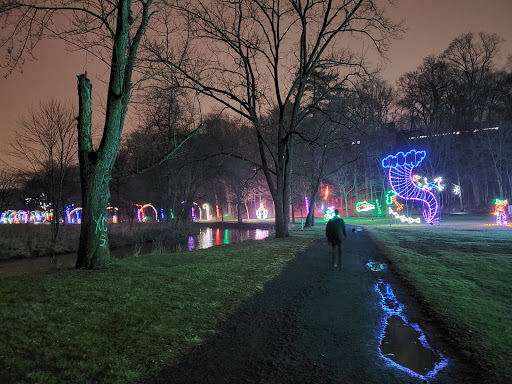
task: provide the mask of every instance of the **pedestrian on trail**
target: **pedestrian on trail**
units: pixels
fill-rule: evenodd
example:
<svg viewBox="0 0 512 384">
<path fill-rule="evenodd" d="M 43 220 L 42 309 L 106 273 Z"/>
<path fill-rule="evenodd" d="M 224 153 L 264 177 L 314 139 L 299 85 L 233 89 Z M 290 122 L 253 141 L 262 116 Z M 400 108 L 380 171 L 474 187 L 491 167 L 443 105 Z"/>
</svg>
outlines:
<svg viewBox="0 0 512 384">
<path fill-rule="evenodd" d="M 344 220 L 340 217 L 338 209 L 336 209 L 334 217 L 329 220 L 326 227 L 326 233 L 327 239 L 331 246 L 332 262 L 335 269 L 339 264 L 339 268 L 342 269 L 342 242 L 347 236 Z M 337 248 L 338 260 L 338 264 L 336 263 L 334 251 L 335 246 Z"/>
</svg>

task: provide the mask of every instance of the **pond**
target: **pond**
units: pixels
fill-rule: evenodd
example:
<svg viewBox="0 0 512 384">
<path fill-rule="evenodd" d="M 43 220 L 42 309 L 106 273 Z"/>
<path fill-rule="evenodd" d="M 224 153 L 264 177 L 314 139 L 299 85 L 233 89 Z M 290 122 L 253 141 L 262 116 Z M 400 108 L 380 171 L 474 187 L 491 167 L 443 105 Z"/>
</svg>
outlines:
<svg viewBox="0 0 512 384">
<path fill-rule="evenodd" d="M 202 227 L 196 236 L 190 236 L 184 241 L 144 243 L 145 244 L 121 247 L 112 249 L 111 252 L 112 257 L 119 258 L 133 255 L 135 252 L 143 254 L 151 253 L 156 250 L 171 253 L 187 251 L 191 251 L 195 249 L 203 249 L 222 244 L 229 244 L 241 242 L 248 240 L 261 240 L 269 236 L 270 231 L 266 229 L 244 229 L 232 228 L 226 229 L 207 227 Z M 0 261 L 0 278 L 23 274 L 44 272 L 52 270 L 63 269 L 70 269 L 74 267 L 76 263 L 76 253 L 17 260 Z"/>
</svg>

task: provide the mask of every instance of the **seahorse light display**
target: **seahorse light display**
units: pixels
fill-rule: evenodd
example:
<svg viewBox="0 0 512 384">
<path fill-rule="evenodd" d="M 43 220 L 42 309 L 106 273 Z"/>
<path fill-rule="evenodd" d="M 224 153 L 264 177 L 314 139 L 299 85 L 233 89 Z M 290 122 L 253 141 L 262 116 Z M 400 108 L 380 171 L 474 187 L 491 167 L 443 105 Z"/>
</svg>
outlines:
<svg viewBox="0 0 512 384">
<path fill-rule="evenodd" d="M 418 187 L 413 179 L 412 174 L 413 170 L 420 165 L 426 156 L 426 151 L 411 150 L 406 153 L 400 152 L 394 155 L 389 155 L 382 160 L 382 167 L 389 169 L 388 175 L 391 187 L 396 194 L 400 197 L 407 200 L 415 200 L 423 202 L 428 207 L 423 212 L 423 216 L 426 223 L 432 224 L 438 221 L 437 215 L 438 209 L 438 204 L 434 194 L 430 190 Z"/>
</svg>

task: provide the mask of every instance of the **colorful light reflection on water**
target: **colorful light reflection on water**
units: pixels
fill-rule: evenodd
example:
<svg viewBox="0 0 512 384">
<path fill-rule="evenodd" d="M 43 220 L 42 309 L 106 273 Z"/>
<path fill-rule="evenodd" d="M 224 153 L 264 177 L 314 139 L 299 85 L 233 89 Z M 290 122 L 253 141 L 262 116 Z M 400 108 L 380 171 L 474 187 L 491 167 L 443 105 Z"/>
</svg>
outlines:
<svg viewBox="0 0 512 384">
<path fill-rule="evenodd" d="M 399 302 L 394 294 L 390 285 L 379 279 L 374 289 L 381 295 L 381 305 L 385 312 L 380 339 L 380 347 L 381 355 L 392 365 L 407 372 L 412 375 L 424 380 L 432 379 L 436 374 L 448 364 L 448 359 L 439 352 L 435 351 L 430 347 L 422 330 L 417 324 L 409 323 L 403 312 L 404 306 Z"/>
<path fill-rule="evenodd" d="M 269 235 L 269 230 L 259 229 L 253 230 L 231 229 L 223 229 L 217 228 L 213 229 L 209 227 L 207 228 L 202 228 L 196 237 L 189 236 L 188 243 L 188 250 L 190 251 L 196 249 L 203 249 L 218 245 L 235 243 L 250 240 L 261 240 L 267 238 Z"/>
</svg>

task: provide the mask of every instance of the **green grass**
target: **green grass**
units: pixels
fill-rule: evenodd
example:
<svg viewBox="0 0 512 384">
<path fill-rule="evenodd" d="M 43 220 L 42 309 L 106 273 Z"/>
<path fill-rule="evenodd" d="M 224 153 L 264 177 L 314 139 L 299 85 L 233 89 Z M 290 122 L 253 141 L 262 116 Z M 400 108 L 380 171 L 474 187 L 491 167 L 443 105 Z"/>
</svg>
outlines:
<svg viewBox="0 0 512 384">
<path fill-rule="evenodd" d="M 114 260 L 110 269 L 98 271 L 73 270 L 7 278 L 1 281 L 0 290 L 0 382 L 33 383 L 125 383 L 136 382 L 153 371 L 176 360 L 193 345 L 199 343 L 210 334 L 245 300 L 263 289 L 265 283 L 276 276 L 295 255 L 307 247 L 315 237 L 321 236 L 323 227 L 292 234 L 290 238 L 253 241 L 178 254 L 155 254 Z"/>
<path fill-rule="evenodd" d="M 432 316 L 436 317 L 462 352 L 477 359 L 482 365 L 496 372 L 507 380 L 512 380 L 512 275 L 512 227 L 488 227 L 481 223 L 471 223 L 466 225 L 405 226 L 366 226 L 372 237 L 376 240 L 400 278 L 410 285 Z"/>
</svg>

